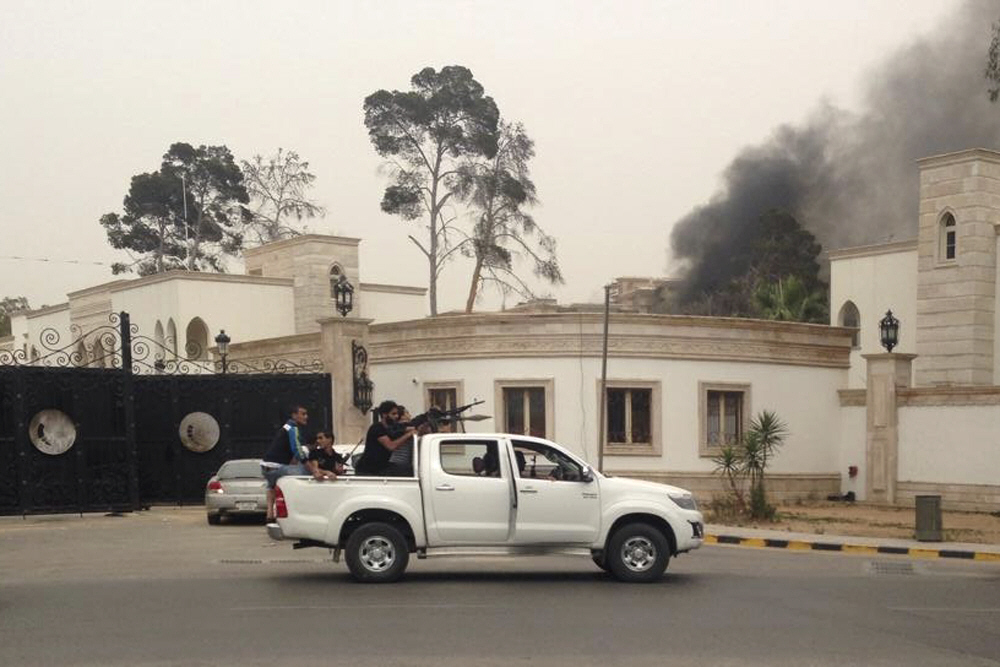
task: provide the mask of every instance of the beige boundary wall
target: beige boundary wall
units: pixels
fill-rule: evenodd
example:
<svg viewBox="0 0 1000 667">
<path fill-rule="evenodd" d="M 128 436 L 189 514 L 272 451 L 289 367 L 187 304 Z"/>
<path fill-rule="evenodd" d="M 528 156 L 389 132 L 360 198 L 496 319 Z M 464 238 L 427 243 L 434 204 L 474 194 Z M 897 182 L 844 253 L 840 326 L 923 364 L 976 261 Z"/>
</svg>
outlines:
<svg viewBox="0 0 1000 667">
<path fill-rule="evenodd" d="M 941 494 L 943 507 L 953 509 L 997 511 L 1000 507 L 1000 386 L 977 387 L 918 388 L 904 389 L 899 392 L 899 419 L 900 435 L 897 504 L 913 505 L 915 494 Z"/>
</svg>

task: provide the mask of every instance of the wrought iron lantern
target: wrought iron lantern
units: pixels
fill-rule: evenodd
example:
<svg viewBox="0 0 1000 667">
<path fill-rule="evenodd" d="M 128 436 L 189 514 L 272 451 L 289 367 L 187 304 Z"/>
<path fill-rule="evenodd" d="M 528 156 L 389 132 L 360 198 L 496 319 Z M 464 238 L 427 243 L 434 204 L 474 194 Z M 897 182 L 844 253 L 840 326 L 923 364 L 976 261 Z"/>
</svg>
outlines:
<svg viewBox="0 0 1000 667">
<path fill-rule="evenodd" d="M 221 330 L 219 334 L 214 339 L 218 349 L 221 358 L 222 368 L 222 375 L 226 374 L 228 369 L 227 357 L 228 355 L 228 347 L 231 339 L 225 332 L 225 330 Z"/>
<path fill-rule="evenodd" d="M 882 345 L 888 352 L 892 352 L 893 348 L 897 346 L 899 341 L 899 320 L 893 316 L 891 310 L 888 310 L 884 318 L 879 321 L 880 340 Z"/>
<path fill-rule="evenodd" d="M 354 288 L 347 279 L 346 275 L 341 274 L 334 287 L 334 292 L 336 304 L 336 308 L 344 318 L 353 310 L 353 298 Z"/>
<path fill-rule="evenodd" d="M 356 341 L 352 341 L 353 379 L 353 404 L 365 415 L 372 406 L 373 383 L 369 378 L 367 369 L 368 361 L 367 349 Z"/>
</svg>

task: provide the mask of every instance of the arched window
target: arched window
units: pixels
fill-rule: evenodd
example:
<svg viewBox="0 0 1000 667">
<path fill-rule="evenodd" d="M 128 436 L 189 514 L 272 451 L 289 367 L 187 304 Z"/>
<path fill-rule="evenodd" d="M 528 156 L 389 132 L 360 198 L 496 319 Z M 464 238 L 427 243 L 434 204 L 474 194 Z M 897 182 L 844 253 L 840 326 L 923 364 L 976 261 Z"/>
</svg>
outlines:
<svg viewBox="0 0 1000 667">
<path fill-rule="evenodd" d="M 173 353 L 174 357 L 178 357 L 178 340 L 176 327 L 173 319 L 171 317 L 168 322 L 165 341 L 165 346 Z"/>
<path fill-rule="evenodd" d="M 940 221 L 939 258 L 942 262 L 956 259 L 957 241 L 957 230 L 955 218 L 950 212 L 946 212 L 942 217 Z"/>
<path fill-rule="evenodd" d="M 335 288 L 340 278 L 344 273 L 343 268 L 338 264 L 334 264 L 331 268 L 329 273 L 330 289 L 330 298 L 336 298 Z"/>
<path fill-rule="evenodd" d="M 195 317 L 189 323 L 186 330 L 185 358 L 195 360 L 202 360 L 208 358 L 208 330 L 207 326 L 201 318 Z"/>
<path fill-rule="evenodd" d="M 849 300 L 844 303 L 839 312 L 838 317 L 838 325 L 844 327 L 856 328 L 852 338 L 852 347 L 857 348 L 860 346 L 859 340 L 860 338 L 860 314 L 858 309 L 852 301 Z"/>
<path fill-rule="evenodd" d="M 165 355 L 164 350 L 166 343 L 164 329 L 161 321 L 157 320 L 154 329 L 154 339 L 158 346 L 154 350 L 154 359 L 163 359 Z"/>
</svg>

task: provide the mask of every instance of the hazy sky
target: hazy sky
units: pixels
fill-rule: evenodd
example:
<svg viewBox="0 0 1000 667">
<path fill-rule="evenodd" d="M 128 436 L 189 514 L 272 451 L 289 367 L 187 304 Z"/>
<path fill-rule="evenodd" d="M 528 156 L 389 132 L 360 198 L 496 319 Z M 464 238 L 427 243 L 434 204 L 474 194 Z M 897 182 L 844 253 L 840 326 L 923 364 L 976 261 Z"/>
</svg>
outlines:
<svg viewBox="0 0 1000 667">
<path fill-rule="evenodd" d="M 98 219 L 104 212 L 119 211 L 132 174 L 155 170 L 170 143 L 227 144 L 239 159 L 284 148 L 298 151 L 318 175 L 313 196 L 328 208 L 327 216 L 309 223 L 313 231 L 360 237 L 363 280 L 425 286 L 426 260 L 405 236 L 417 228 L 378 210 L 386 180 L 362 122 L 362 99 L 376 89 L 407 89 L 410 76 L 423 67 L 459 64 L 469 67 L 508 120 L 522 121 L 537 147 L 532 171 L 542 204 L 534 212 L 537 221 L 555 237 L 567 285 L 549 291 L 563 302 L 600 299 L 600 287 L 616 275 L 664 275 L 671 270 L 668 252 L 670 225 L 716 192 L 721 172 L 743 146 L 764 140 L 780 123 L 801 121 L 823 98 L 850 110 L 860 103 L 864 73 L 918 34 L 928 32 L 958 5 L 957 0 L 770 1 L 600 2 L 266 2 L 122 1 L 54 2 L 2 0 L 0 14 L 0 295 L 26 295 L 34 306 L 63 302 L 65 292 L 111 279 L 110 266 L 10 260 L 9 255 L 107 263 L 124 259 L 109 247 Z M 461 259 L 446 268 L 439 290 L 441 311 L 463 307 L 472 265 Z M 499 306 L 495 297 L 480 307 Z"/>
</svg>

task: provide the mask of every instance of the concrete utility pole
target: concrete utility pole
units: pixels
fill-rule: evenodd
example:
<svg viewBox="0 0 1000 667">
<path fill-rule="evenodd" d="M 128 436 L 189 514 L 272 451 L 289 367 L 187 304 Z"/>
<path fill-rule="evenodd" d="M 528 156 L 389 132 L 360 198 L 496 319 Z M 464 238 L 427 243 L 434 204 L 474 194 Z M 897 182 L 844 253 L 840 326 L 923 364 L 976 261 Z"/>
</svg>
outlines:
<svg viewBox="0 0 1000 667">
<path fill-rule="evenodd" d="M 605 443 L 605 413 L 607 400 L 606 393 L 607 369 L 607 358 L 609 325 L 610 293 L 611 285 L 609 284 L 604 286 L 605 292 L 605 303 L 603 336 L 602 369 L 600 392 L 600 403 L 598 427 L 599 431 L 598 446 L 598 471 L 603 473 L 603 463 Z"/>
</svg>

